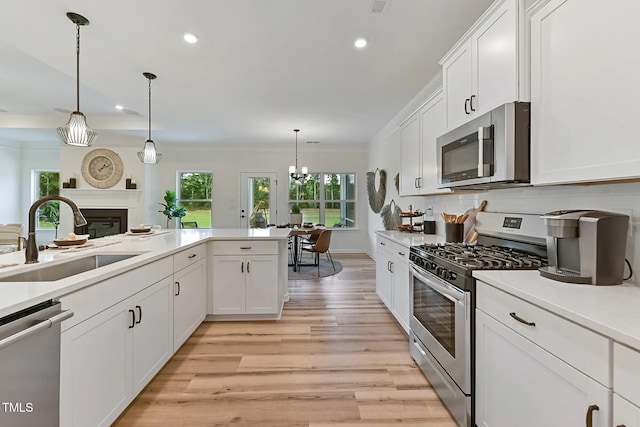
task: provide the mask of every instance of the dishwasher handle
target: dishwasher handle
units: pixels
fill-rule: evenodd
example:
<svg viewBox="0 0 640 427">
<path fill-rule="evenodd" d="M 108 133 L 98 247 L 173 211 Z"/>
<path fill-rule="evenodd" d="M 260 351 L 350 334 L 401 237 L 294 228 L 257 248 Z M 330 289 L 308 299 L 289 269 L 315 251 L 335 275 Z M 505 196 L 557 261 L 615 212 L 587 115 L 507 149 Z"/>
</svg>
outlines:
<svg viewBox="0 0 640 427">
<path fill-rule="evenodd" d="M 30 327 L 8 337 L 0 341 L 0 350 L 13 344 L 21 340 L 31 336 L 45 329 L 47 329 L 67 319 L 71 318 L 74 314 L 72 310 L 65 310 L 56 315 L 41 321 Z"/>
</svg>

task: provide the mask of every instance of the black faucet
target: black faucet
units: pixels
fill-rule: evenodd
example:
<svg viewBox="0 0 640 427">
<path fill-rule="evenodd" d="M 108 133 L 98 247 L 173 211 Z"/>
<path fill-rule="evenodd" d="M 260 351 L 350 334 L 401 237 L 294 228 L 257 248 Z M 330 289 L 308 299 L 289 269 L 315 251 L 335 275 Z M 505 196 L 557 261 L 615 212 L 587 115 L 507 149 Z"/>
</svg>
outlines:
<svg viewBox="0 0 640 427">
<path fill-rule="evenodd" d="M 36 244 L 35 233 L 36 223 L 35 216 L 38 208 L 44 203 L 55 200 L 64 202 L 70 206 L 74 215 L 74 223 L 76 227 L 88 224 L 86 220 L 75 203 L 66 197 L 55 196 L 46 196 L 34 202 L 30 208 L 29 213 L 29 224 L 28 235 L 25 252 L 25 264 L 38 263 L 38 249 Z"/>
</svg>

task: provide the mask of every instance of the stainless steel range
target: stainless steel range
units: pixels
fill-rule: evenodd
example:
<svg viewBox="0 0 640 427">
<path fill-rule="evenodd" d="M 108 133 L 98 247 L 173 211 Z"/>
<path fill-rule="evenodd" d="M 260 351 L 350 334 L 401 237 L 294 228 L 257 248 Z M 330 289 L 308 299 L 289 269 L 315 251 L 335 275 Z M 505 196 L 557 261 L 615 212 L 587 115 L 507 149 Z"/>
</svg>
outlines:
<svg viewBox="0 0 640 427">
<path fill-rule="evenodd" d="M 476 244 L 451 243 L 415 246 L 410 248 L 411 316 L 410 321 L 410 352 L 458 424 L 463 427 L 474 426 L 473 397 L 474 393 L 475 299 L 474 295 L 476 283 L 471 273 L 478 269 L 535 269 L 547 265 L 546 252 L 545 225 L 540 216 L 536 215 L 489 213 L 480 212 L 476 219 L 476 230 L 479 236 Z"/>
</svg>

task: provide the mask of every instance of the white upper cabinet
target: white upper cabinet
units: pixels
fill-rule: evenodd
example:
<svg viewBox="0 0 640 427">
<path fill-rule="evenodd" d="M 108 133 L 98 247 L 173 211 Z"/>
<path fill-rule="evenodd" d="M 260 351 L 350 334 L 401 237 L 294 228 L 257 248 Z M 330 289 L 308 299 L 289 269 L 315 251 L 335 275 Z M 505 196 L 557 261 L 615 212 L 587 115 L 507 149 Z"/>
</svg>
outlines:
<svg viewBox="0 0 640 427">
<path fill-rule="evenodd" d="M 438 189 L 436 138 L 445 132 L 445 104 L 441 88 L 434 92 L 421 107 L 400 125 L 401 160 L 400 171 L 400 195 L 404 196 L 415 195 L 425 195 L 450 192 L 450 189 Z"/>
<path fill-rule="evenodd" d="M 497 0 L 481 17 L 440 62 L 443 72 L 443 84 L 446 103 L 446 129 L 451 130 L 479 115 L 483 114 L 504 103 L 516 101 L 527 101 L 529 97 L 528 62 L 529 52 L 527 45 L 528 26 L 523 14 L 524 6 L 523 0 Z"/>
<path fill-rule="evenodd" d="M 401 163 L 400 186 L 400 195 L 418 195 L 420 190 L 419 183 L 421 178 L 420 135 L 420 118 L 417 111 L 405 121 L 401 126 Z"/>
<path fill-rule="evenodd" d="M 636 0 L 620 0 L 613 3 L 596 0 L 553 0 L 539 3 L 531 12 L 531 148 L 532 184 L 548 184 L 590 182 L 640 177 L 640 145 L 636 139 L 637 103 L 640 93 L 637 73 L 640 63 L 637 44 L 640 34 L 637 18 L 640 14 L 640 3 Z"/>
</svg>

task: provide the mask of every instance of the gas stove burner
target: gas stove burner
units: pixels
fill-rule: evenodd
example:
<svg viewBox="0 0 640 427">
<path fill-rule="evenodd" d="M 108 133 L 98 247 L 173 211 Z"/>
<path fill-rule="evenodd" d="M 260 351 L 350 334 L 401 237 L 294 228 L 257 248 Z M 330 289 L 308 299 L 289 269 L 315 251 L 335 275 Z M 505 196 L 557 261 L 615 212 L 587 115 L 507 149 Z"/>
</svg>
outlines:
<svg viewBox="0 0 640 427">
<path fill-rule="evenodd" d="M 475 244 L 473 245 L 462 243 L 441 243 L 437 244 L 425 244 L 415 247 L 414 251 L 417 255 L 416 256 L 423 258 L 428 257 L 432 262 L 439 263 L 438 260 L 443 260 L 460 267 L 465 270 L 482 269 L 492 269 L 496 270 L 505 269 L 536 269 L 547 264 L 545 259 L 531 253 L 504 246 Z"/>
</svg>

